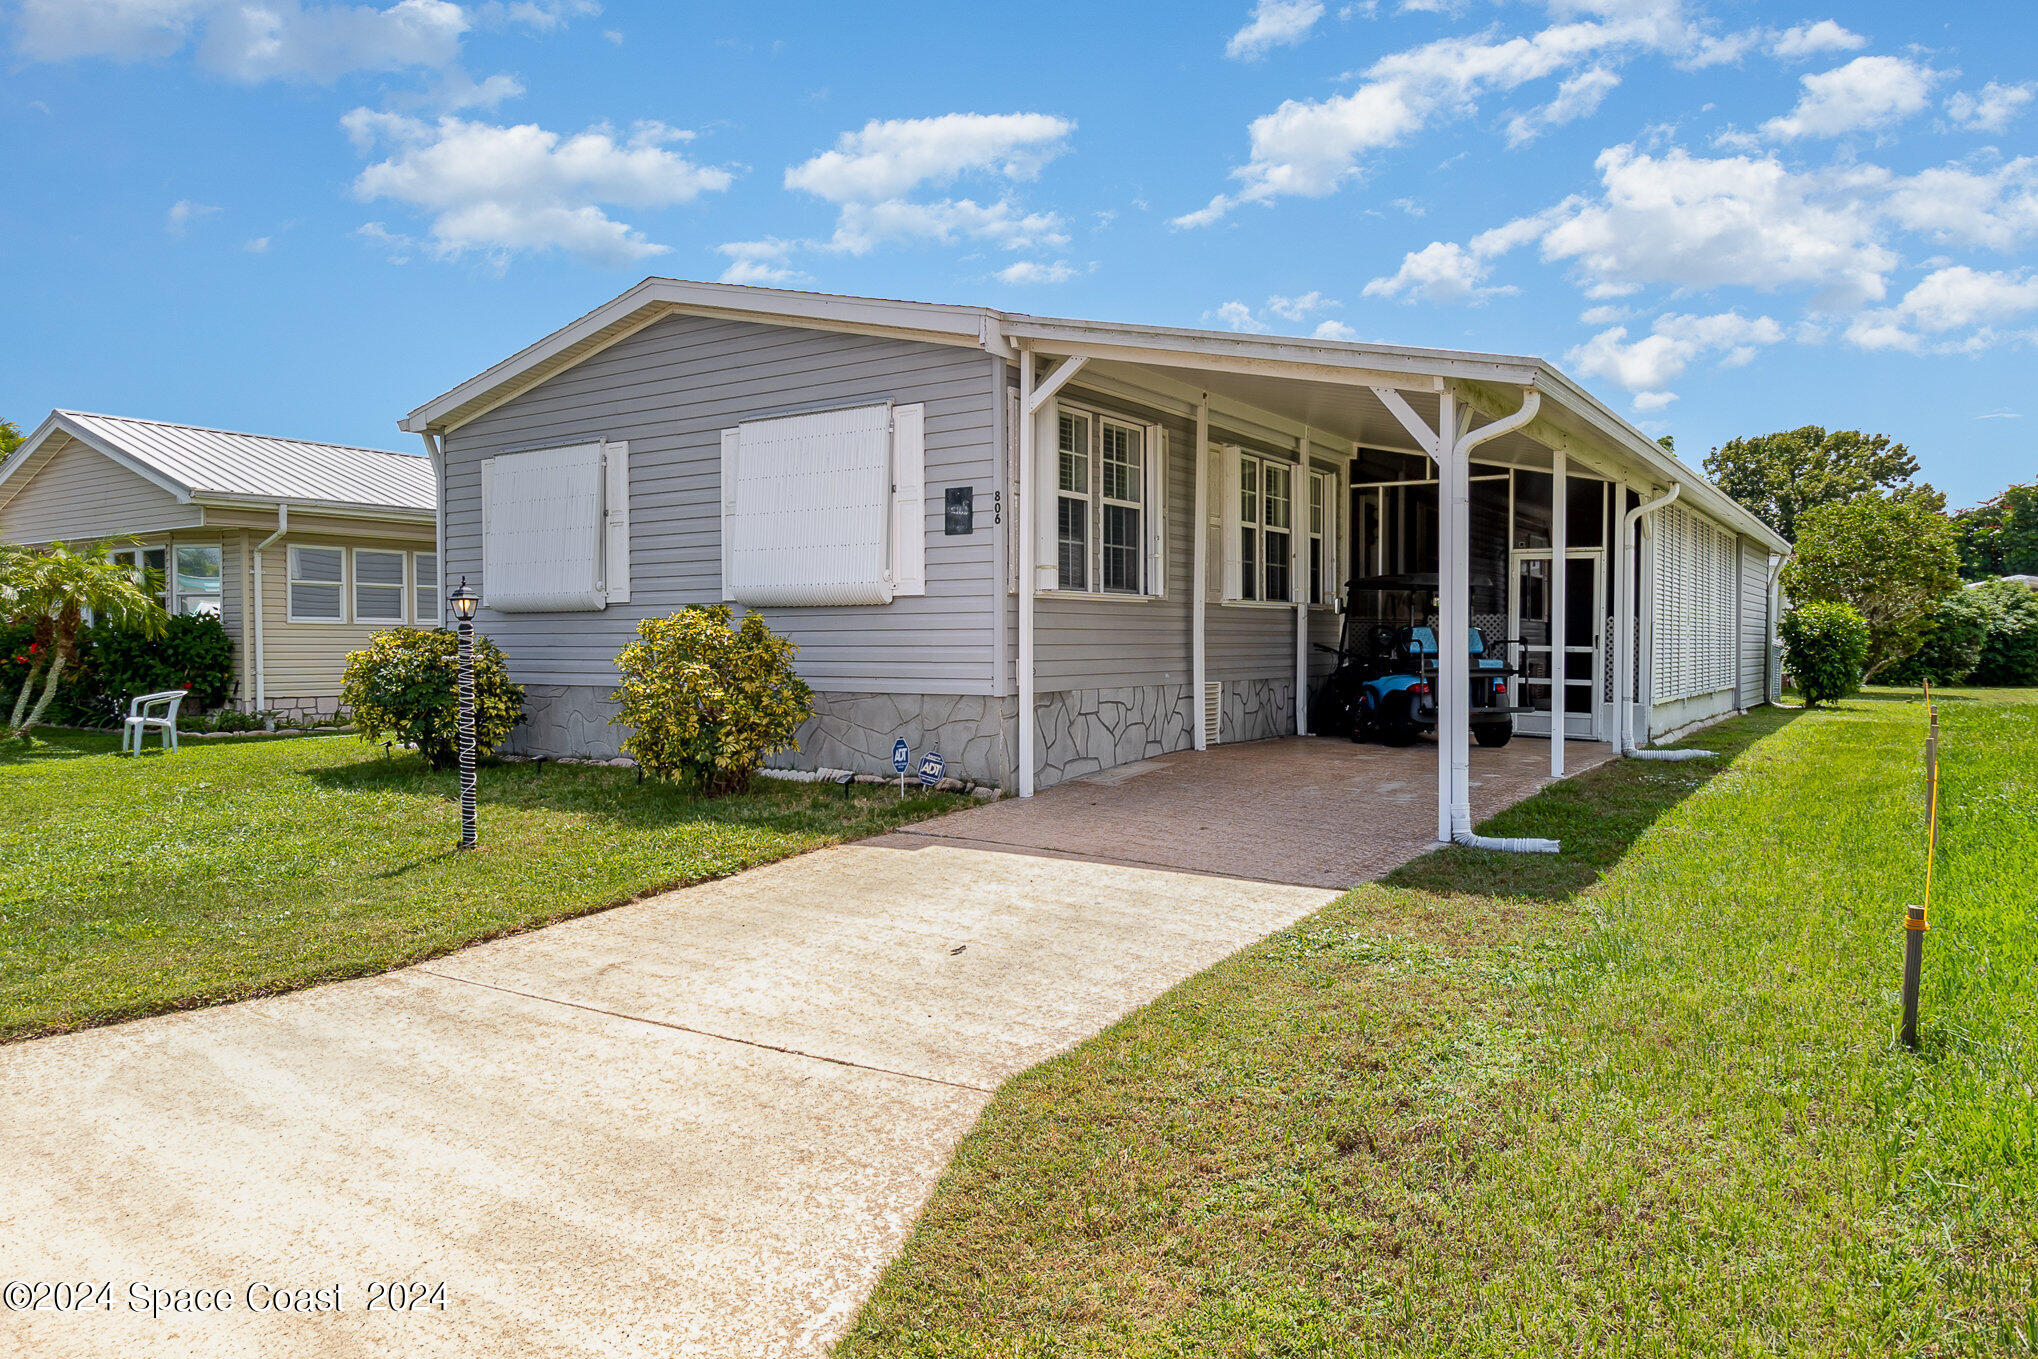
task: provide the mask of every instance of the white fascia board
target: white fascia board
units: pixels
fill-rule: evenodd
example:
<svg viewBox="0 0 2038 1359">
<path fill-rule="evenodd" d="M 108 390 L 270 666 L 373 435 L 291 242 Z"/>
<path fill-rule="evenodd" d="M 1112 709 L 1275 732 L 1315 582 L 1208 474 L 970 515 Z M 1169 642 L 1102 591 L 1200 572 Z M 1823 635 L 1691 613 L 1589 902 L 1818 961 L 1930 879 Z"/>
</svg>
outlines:
<svg viewBox="0 0 2038 1359">
<path fill-rule="evenodd" d="M 352 501 L 330 501 L 307 498 L 260 496 L 243 496 L 220 493 L 197 492 L 190 497 L 193 503 L 220 509 L 260 509 L 287 506 L 291 509 L 338 518 L 394 521 L 423 524 L 436 522 L 436 509 L 426 508 L 371 505 Z"/>
<path fill-rule="evenodd" d="M 0 487 L 4 487 L 17 469 L 26 466 L 30 457 L 55 433 L 62 432 L 174 497 L 180 503 L 191 503 L 192 488 L 168 475 L 153 465 L 104 440 L 67 418 L 60 412 L 53 412 L 0 470 Z"/>
<path fill-rule="evenodd" d="M 1092 368 L 1085 370 L 1070 383 L 1072 388 L 1139 403 L 1192 421 L 1198 403 L 1207 403 L 1211 424 L 1265 442 L 1298 446 L 1306 433 L 1314 446 L 1351 455 L 1358 447 L 1350 440 L 1308 427 L 1301 421 L 1220 395 L 1208 395 L 1197 385 L 1147 370 L 1134 379 L 1120 374 L 1103 374 Z"/>
<path fill-rule="evenodd" d="M 418 408 L 399 422 L 399 428 L 410 433 L 446 432 L 533 385 L 569 369 L 666 315 L 681 314 L 888 336 L 980 348 L 995 328 L 993 314 L 982 308 L 853 297 L 653 277 L 646 280 L 580 318 Z M 617 325 L 625 329 L 527 383 L 522 378 Z M 446 416 L 479 400 L 489 403 L 449 425 Z"/>
</svg>

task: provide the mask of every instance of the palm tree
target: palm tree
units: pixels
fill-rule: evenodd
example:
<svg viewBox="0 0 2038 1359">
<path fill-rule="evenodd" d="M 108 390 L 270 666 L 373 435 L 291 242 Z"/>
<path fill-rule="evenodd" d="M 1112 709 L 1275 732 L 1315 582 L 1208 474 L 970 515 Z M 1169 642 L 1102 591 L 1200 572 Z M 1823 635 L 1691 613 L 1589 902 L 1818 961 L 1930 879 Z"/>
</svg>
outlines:
<svg viewBox="0 0 2038 1359">
<path fill-rule="evenodd" d="M 66 665 L 74 658 L 85 614 L 119 628 L 159 639 L 166 629 L 167 615 L 129 565 L 109 559 L 110 543 L 96 544 L 75 552 L 60 542 L 35 552 L 14 548 L 0 549 L 0 610 L 11 622 L 32 624 L 31 663 L 9 720 L 9 739 L 23 737 L 39 722 L 53 698 Z M 28 702 L 39 678 L 43 689 L 30 710 Z"/>
</svg>

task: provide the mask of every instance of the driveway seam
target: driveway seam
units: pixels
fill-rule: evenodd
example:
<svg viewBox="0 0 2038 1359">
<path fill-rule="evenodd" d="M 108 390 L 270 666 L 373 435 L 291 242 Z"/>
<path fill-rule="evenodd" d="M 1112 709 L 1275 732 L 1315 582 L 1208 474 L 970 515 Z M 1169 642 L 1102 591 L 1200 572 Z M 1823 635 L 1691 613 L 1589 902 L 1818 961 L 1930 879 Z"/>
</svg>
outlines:
<svg viewBox="0 0 2038 1359">
<path fill-rule="evenodd" d="M 542 1002 L 677 1031 L 716 1040 L 859 1070 L 988 1095 L 995 1093 L 995 1088 L 862 1063 L 785 1046 L 720 1033 L 674 1022 L 610 1009 L 557 997 L 528 992 L 418 966 L 414 970 L 425 975 Z"/>
</svg>

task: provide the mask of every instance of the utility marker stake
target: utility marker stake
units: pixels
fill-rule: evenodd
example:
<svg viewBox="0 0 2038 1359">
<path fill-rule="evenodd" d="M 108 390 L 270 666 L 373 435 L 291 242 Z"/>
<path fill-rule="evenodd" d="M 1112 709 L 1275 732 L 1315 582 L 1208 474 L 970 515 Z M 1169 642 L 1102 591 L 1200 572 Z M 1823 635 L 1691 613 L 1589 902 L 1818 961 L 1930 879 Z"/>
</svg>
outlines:
<svg viewBox="0 0 2038 1359">
<path fill-rule="evenodd" d="M 1914 1052 L 1918 1047 L 1917 1027 L 1921 973 L 1923 937 L 1928 928 L 1925 906 L 1913 905 L 1906 907 L 1903 989 L 1903 1013 L 1901 1035 L 1904 1045 Z"/>
</svg>

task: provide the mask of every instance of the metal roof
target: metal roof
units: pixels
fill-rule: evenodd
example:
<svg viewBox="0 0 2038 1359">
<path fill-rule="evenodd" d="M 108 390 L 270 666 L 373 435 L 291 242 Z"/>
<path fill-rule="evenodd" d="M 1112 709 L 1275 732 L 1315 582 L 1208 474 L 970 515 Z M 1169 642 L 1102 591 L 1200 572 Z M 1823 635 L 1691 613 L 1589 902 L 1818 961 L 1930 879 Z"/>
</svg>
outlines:
<svg viewBox="0 0 2038 1359">
<path fill-rule="evenodd" d="M 346 446 L 60 409 L 47 422 L 111 457 L 140 465 L 135 469 L 174 486 L 185 499 L 219 499 L 355 506 L 425 512 L 435 510 L 435 483 L 430 460 L 419 454 Z"/>
</svg>

